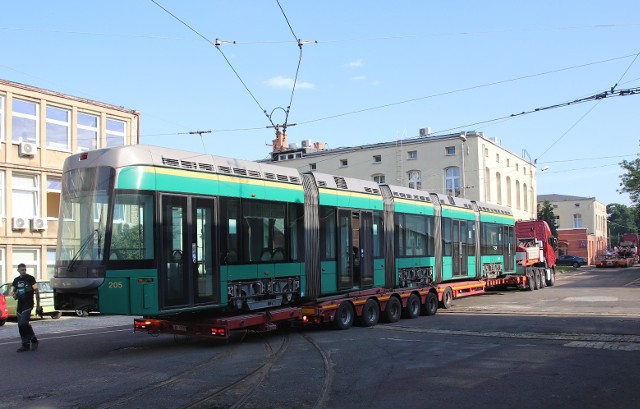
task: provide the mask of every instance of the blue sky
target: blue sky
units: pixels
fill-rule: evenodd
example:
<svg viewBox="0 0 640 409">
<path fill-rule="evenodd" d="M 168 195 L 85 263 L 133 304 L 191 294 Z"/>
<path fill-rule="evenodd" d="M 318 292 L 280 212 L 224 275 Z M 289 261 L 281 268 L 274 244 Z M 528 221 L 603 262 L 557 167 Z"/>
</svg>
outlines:
<svg viewBox="0 0 640 409">
<path fill-rule="evenodd" d="M 622 159 L 633 160 L 640 150 L 640 95 L 617 97 L 513 117 L 508 115 L 577 100 L 611 88 L 624 89 L 640 87 L 640 22 L 640 1 L 515 1 L 305 1 L 279 0 L 291 30 L 276 0 L 183 1 L 155 0 L 191 27 L 193 31 L 150 0 L 94 2 L 72 0 L 3 2 L 0 18 L 0 78 L 118 105 L 141 111 L 141 142 L 251 160 L 267 158 L 274 135 L 263 109 L 278 123 L 283 123 L 300 54 L 295 38 L 317 42 L 303 45 L 298 78 L 289 114 L 289 143 L 309 139 L 326 143 L 329 148 L 387 141 L 417 136 L 419 128 L 430 127 L 435 134 L 475 130 L 499 139 L 507 150 L 538 160 L 538 168 L 550 167 L 538 176 L 538 192 L 593 197 L 604 203 L 630 204 L 628 196 L 618 194 Z M 217 38 L 237 43 L 221 45 L 222 54 L 212 43 Z M 212 134 L 189 135 L 185 132 L 211 129 Z"/>
</svg>

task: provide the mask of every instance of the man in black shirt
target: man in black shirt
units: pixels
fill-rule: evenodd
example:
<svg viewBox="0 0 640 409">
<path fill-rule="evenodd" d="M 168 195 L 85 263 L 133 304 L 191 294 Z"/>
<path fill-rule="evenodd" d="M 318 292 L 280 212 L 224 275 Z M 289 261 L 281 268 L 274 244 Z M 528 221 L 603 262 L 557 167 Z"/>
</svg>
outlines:
<svg viewBox="0 0 640 409">
<path fill-rule="evenodd" d="M 23 262 L 18 265 L 18 271 L 20 275 L 13 280 L 11 291 L 13 298 L 17 300 L 17 305 L 16 312 L 19 332 L 22 340 L 22 345 L 16 352 L 23 352 L 31 350 L 36 352 L 38 345 L 38 340 L 35 335 L 32 327 L 29 322 L 32 310 L 34 306 L 34 294 L 36 301 L 36 311 L 41 310 L 40 303 L 40 297 L 35 278 L 26 272 L 26 266 Z"/>
</svg>

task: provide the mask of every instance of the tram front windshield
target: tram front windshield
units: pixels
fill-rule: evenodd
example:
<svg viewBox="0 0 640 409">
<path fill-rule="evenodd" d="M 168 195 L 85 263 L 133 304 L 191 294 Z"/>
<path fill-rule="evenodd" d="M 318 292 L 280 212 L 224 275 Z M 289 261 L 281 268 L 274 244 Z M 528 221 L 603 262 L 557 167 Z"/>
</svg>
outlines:
<svg viewBox="0 0 640 409">
<path fill-rule="evenodd" d="M 105 236 L 115 172 L 113 168 L 107 167 L 73 169 L 63 175 L 62 187 L 57 250 L 58 266 L 63 268 L 58 270 L 58 276 L 62 273 L 73 273 L 76 267 L 100 264 L 104 258 L 105 248 Z"/>
</svg>

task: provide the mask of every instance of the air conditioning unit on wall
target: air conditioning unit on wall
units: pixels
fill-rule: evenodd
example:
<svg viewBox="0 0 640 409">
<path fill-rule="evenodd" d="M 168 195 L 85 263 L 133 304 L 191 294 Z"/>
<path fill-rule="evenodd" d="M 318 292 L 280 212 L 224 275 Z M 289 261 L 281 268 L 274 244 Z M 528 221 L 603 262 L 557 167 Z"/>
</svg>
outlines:
<svg viewBox="0 0 640 409">
<path fill-rule="evenodd" d="M 13 217 L 12 220 L 12 229 L 15 230 L 21 230 L 26 228 L 27 227 L 28 219 L 24 217 Z"/>
<path fill-rule="evenodd" d="M 20 142 L 19 147 L 19 156 L 24 157 L 32 157 L 36 155 L 37 149 L 36 145 L 34 143 L 26 142 Z"/>
<path fill-rule="evenodd" d="M 34 231 L 41 231 L 46 230 L 47 226 L 47 220 L 44 218 L 40 217 L 36 217 L 31 219 L 31 230 Z"/>
</svg>

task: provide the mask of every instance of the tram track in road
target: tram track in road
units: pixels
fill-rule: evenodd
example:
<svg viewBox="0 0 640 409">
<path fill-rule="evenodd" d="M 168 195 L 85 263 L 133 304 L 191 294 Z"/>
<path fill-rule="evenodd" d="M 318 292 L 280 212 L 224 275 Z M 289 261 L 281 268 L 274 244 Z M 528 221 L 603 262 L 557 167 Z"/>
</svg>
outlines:
<svg viewBox="0 0 640 409">
<path fill-rule="evenodd" d="M 640 351 L 640 335 L 632 334 L 610 334 L 566 333 L 554 332 L 550 333 L 489 331 L 467 330 L 432 329 L 426 328 L 414 328 L 397 325 L 381 325 L 380 329 L 399 332 L 416 333 L 445 336 L 458 336 L 511 339 L 557 341 L 566 342 L 565 346 L 570 347 L 578 347 L 630 351 Z"/>
</svg>

